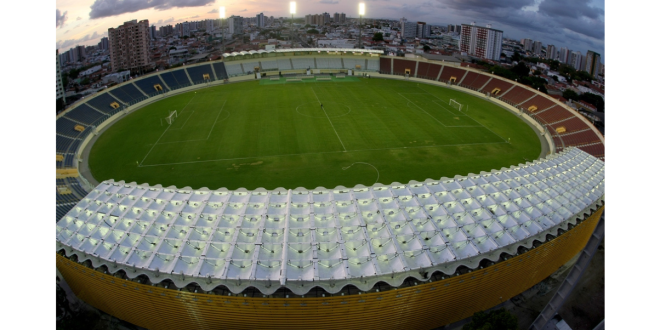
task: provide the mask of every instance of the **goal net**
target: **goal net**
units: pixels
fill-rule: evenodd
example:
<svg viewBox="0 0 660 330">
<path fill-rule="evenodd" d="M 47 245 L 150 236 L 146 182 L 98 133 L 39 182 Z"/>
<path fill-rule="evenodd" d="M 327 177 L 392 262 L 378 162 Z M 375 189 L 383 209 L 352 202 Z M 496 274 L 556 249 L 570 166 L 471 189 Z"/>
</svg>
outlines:
<svg viewBox="0 0 660 330">
<path fill-rule="evenodd" d="M 463 110 L 462 109 L 462 104 L 461 104 L 456 101 L 452 99 L 450 99 L 449 105 L 458 110 L 459 111 Z"/>
<path fill-rule="evenodd" d="M 170 111 L 169 115 L 165 118 L 164 117 L 165 122 L 169 125 L 171 125 L 173 121 L 177 118 L 177 112 L 175 109 L 174 111 Z"/>
</svg>

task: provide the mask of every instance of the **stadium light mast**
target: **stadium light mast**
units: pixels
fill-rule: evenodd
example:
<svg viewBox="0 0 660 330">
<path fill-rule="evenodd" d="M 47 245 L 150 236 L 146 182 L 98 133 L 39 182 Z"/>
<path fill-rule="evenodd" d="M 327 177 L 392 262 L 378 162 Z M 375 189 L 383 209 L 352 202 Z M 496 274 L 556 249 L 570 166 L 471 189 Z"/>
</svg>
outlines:
<svg viewBox="0 0 660 330">
<path fill-rule="evenodd" d="M 363 3 L 359 3 L 359 18 L 360 16 L 359 23 L 359 33 L 358 48 L 362 49 L 361 29 L 362 31 L 362 17 L 364 16 L 365 12 L 365 4 Z"/>
<path fill-rule="evenodd" d="M 291 1 L 290 4 L 290 12 L 291 16 L 290 29 L 291 46 L 293 49 L 293 33 L 292 24 L 294 16 L 294 15 L 296 12 L 296 3 L 295 1 Z"/>
<path fill-rule="evenodd" d="M 225 50 L 224 46 L 225 42 L 224 23 L 225 15 L 225 7 L 223 6 L 222 5 L 219 9 L 219 14 L 221 21 L 222 39 L 222 52 L 224 55 Z M 224 62 L 224 57 L 223 60 Z"/>
</svg>

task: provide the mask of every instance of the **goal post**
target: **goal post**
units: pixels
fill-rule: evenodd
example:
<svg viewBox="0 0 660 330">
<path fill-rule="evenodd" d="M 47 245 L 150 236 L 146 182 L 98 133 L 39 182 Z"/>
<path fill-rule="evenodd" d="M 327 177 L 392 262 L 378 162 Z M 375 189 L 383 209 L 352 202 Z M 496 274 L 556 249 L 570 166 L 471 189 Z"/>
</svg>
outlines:
<svg viewBox="0 0 660 330">
<path fill-rule="evenodd" d="M 164 118 L 163 118 L 165 122 L 169 125 L 171 125 L 174 120 L 176 119 L 178 115 L 177 110 L 173 110 L 175 111 L 170 111 L 168 116 Z M 162 124 L 162 119 L 161 121 L 161 126 Z"/>
<path fill-rule="evenodd" d="M 458 110 L 458 111 L 462 111 L 462 104 L 461 104 L 456 101 L 452 99 L 450 99 L 449 105 L 454 108 Z"/>
</svg>

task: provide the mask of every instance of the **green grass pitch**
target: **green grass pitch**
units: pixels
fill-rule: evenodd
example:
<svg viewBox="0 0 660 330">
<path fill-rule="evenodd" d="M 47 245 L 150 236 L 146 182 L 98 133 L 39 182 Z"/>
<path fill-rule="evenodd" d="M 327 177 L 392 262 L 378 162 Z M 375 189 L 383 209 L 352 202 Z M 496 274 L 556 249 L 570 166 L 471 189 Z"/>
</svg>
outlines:
<svg viewBox="0 0 660 330">
<path fill-rule="evenodd" d="M 216 86 L 167 98 L 147 106 L 124 117 L 102 134 L 92 148 L 89 163 L 93 176 L 99 181 L 109 179 L 169 186 L 216 189 L 221 188 L 309 188 L 382 184 L 449 177 L 507 167 L 537 158 L 541 151 L 540 141 L 531 128 L 514 114 L 481 98 L 446 88 L 406 81 L 361 78 L 354 82 L 311 82 L 262 85 L 256 81 Z M 172 125 L 161 125 L 161 119 L 167 116 L 169 110 L 177 110 L 178 116 Z M 451 98 L 464 105 L 461 113 L 447 104 Z"/>
</svg>

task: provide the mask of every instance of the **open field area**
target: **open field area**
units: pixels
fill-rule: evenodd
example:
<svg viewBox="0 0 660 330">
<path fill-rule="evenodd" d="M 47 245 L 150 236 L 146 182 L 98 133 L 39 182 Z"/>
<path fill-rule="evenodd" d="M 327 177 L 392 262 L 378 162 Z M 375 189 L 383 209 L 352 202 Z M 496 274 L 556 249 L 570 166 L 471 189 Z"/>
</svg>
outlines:
<svg viewBox="0 0 660 330">
<path fill-rule="evenodd" d="M 122 118 L 100 136 L 92 148 L 89 163 L 93 176 L 99 181 L 109 179 L 151 184 L 234 189 L 241 187 L 252 189 L 263 187 L 267 189 L 304 187 L 308 188 L 365 185 L 451 177 L 506 167 L 538 158 L 541 151 L 540 142 L 531 128 L 515 115 L 483 99 L 449 89 L 411 82 L 377 79 L 361 79 L 353 82 L 294 83 L 261 85 L 256 81 L 217 86 L 174 96 L 149 105 Z M 170 110 L 177 110 L 178 116 L 171 126 L 161 122 Z M 459 111 L 448 104 L 451 98 L 463 104 L 463 111 Z"/>
</svg>

